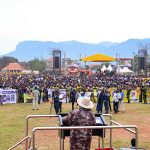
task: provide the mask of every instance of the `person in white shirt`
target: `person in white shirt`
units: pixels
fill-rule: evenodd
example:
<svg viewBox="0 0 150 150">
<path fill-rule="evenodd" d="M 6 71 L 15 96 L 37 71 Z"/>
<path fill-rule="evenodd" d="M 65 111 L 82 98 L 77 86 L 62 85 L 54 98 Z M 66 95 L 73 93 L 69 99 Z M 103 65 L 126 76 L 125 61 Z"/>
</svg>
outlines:
<svg viewBox="0 0 150 150">
<path fill-rule="evenodd" d="M 118 91 L 116 91 L 118 90 L 114 91 L 113 95 L 112 99 L 113 97 L 113 103 L 114 109 L 114 113 L 118 113 L 118 109 L 119 101 L 117 94 L 118 96 Z"/>
<path fill-rule="evenodd" d="M 124 92 L 123 94 L 122 89 L 120 89 L 117 96 L 119 100 L 119 106 L 118 110 L 122 105 L 122 112 L 126 111 L 125 110 L 124 105 Z"/>
<path fill-rule="evenodd" d="M 33 95 L 33 110 L 36 109 L 38 110 L 39 109 L 38 102 L 40 94 L 40 93 L 37 88 L 37 87 L 36 85 L 32 93 Z"/>
</svg>

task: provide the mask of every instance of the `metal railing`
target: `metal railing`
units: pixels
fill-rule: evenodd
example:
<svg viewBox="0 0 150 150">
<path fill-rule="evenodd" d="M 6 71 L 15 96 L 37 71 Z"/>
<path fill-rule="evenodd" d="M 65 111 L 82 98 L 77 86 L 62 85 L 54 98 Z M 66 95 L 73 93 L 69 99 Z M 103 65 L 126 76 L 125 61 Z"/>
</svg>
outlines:
<svg viewBox="0 0 150 150">
<path fill-rule="evenodd" d="M 29 132 L 29 119 L 34 118 L 48 118 L 55 117 L 59 117 L 59 115 L 28 115 L 26 118 L 26 136 L 28 136 Z M 28 141 L 26 144 L 26 148 L 24 149 L 28 150 Z"/>
<path fill-rule="evenodd" d="M 109 125 L 112 126 L 112 115 L 110 114 L 102 114 L 103 116 L 108 117 L 109 117 Z M 110 147 L 112 147 L 112 129 L 110 127 Z M 102 147 L 104 147 L 104 139 L 102 137 Z"/>
<path fill-rule="evenodd" d="M 14 145 L 10 148 L 7 150 L 12 150 L 18 146 L 24 141 L 26 141 L 25 148 L 25 150 L 29 150 L 28 149 L 31 145 L 31 137 L 28 135 L 29 133 L 28 134 L 29 130 L 29 119 L 32 118 L 41 118 L 48 117 L 46 118 L 55 117 L 59 117 L 59 115 L 28 115 L 26 118 L 26 130 L 25 131 L 26 137 Z"/>
<path fill-rule="evenodd" d="M 28 115 L 26 118 L 26 136 L 28 136 L 29 126 L 29 119 L 34 118 L 48 118 L 55 117 L 59 117 L 59 115 Z"/>
<path fill-rule="evenodd" d="M 12 150 L 21 144 L 22 142 L 27 141 L 28 144 L 29 141 L 29 145 L 27 144 L 29 147 L 31 146 L 31 136 L 28 136 L 24 138 L 20 141 L 14 145 L 10 148 L 7 150 Z"/>
<path fill-rule="evenodd" d="M 102 116 L 107 117 L 109 117 L 109 126 L 92 126 L 80 127 L 82 126 L 76 127 L 37 127 L 32 130 L 32 139 L 33 137 L 32 145 L 33 143 L 32 149 L 34 150 L 35 148 L 35 132 L 38 130 L 65 130 L 72 129 L 70 130 L 79 129 L 104 129 L 102 130 L 106 129 L 110 129 L 110 148 L 112 148 L 112 129 L 115 128 L 122 128 L 134 134 L 135 134 L 136 142 L 136 149 L 138 146 L 138 130 L 137 126 L 133 125 L 121 125 L 120 123 L 116 122 L 113 120 L 112 119 L 112 115 L 110 114 L 102 114 Z M 26 118 L 26 138 L 23 139 L 19 142 L 13 146 L 8 150 L 10 150 L 14 149 L 16 147 L 24 141 L 26 140 L 26 145 L 25 149 L 28 150 L 29 146 L 30 148 L 31 142 L 31 137 L 27 134 L 29 134 L 29 119 L 32 118 L 50 118 L 59 117 L 59 115 L 28 115 Z M 64 142 L 63 140 L 62 142 L 60 138 L 60 149 L 64 149 Z M 104 138 L 102 138 L 102 148 L 104 148 Z M 112 126 L 112 124 L 115 124 L 119 126 Z M 134 131 L 129 128 L 133 128 L 136 130 Z M 98 141 L 99 142 L 100 142 L 100 136 Z M 100 147 L 100 143 L 97 144 L 99 144 L 98 146 Z M 28 139 L 30 140 L 28 143 Z M 63 141 L 63 145 L 62 143 Z"/>
<path fill-rule="evenodd" d="M 122 128 L 126 129 L 129 128 L 133 128 L 135 129 L 136 141 L 136 150 L 138 150 L 138 127 L 134 125 L 121 125 L 123 126 L 119 125 L 121 126 L 76 126 L 72 127 L 74 126 L 66 127 L 37 127 L 32 130 L 32 150 L 33 150 L 37 149 L 35 147 L 35 135 L 36 131 L 47 130 L 68 130 L 83 129 L 115 129 Z M 114 147 L 109 147 L 112 148 Z M 102 148 L 104 148 L 103 146 Z M 64 150 L 63 148 L 62 150 Z"/>
</svg>

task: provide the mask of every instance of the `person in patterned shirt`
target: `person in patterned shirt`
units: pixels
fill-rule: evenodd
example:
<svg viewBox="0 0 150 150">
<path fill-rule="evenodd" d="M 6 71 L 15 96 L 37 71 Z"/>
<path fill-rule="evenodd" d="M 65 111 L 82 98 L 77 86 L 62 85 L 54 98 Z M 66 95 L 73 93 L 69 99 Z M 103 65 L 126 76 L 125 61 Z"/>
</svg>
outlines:
<svg viewBox="0 0 150 150">
<path fill-rule="evenodd" d="M 77 102 L 79 106 L 79 109 L 76 109 L 71 112 L 66 116 L 63 118 L 63 122 L 65 125 L 74 126 L 91 126 L 96 125 L 96 121 L 94 113 L 90 110 L 94 107 L 94 103 L 91 101 L 89 97 L 85 97 L 85 96 L 77 99 Z M 70 135 L 70 150 L 90 150 L 91 141 L 92 137 L 92 129 L 80 129 L 76 130 L 71 130 Z"/>
</svg>

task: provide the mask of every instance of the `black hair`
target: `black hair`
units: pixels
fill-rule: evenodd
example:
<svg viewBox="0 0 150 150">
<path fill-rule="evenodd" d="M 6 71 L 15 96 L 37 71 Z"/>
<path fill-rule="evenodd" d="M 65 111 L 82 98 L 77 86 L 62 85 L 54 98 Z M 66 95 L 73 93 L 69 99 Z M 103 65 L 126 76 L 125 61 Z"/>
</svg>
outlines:
<svg viewBox="0 0 150 150">
<path fill-rule="evenodd" d="M 131 146 L 134 147 L 136 146 L 136 140 L 137 139 L 133 138 L 131 140 Z"/>
</svg>

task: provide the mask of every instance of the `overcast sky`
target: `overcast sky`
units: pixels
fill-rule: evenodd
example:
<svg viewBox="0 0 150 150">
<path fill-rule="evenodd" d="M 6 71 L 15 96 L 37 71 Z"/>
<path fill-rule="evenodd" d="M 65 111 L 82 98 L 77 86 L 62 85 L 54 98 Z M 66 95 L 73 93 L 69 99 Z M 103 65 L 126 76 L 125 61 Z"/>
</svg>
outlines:
<svg viewBox="0 0 150 150">
<path fill-rule="evenodd" d="M 75 40 L 83 42 L 98 43 L 104 41 L 119 42 L 124 41 L 131 38 L 150 38 L 150 0 L 0 0 L 0 55 L 8 52 L 14 50 L 18 42 L 26 40 L 53 41 L 64 41 Z"/>
</svg>

